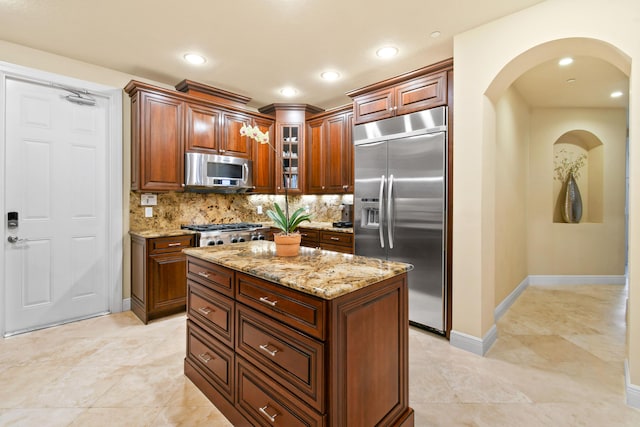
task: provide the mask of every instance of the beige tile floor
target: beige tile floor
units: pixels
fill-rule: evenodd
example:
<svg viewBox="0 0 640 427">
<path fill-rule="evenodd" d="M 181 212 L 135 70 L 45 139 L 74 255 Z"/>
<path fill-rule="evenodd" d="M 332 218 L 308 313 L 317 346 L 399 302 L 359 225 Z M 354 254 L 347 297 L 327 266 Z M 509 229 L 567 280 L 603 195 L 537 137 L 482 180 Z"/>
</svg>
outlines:
<svg viewBox="0 0 640 427">
<path fill-rule="evenodd" d="M 452 347 L 443 339 L 416 329 L 410 329 L 410 404 L 416 410 L 416 426 L 640 426 L 640 411 L 625 406 L 623 367 L 625 344 L 624 305 L 626 297 L 622 286 L 571 286 L 548 288 L 529 287 L 498 323 L 499 339 L 486 357 L 482 358 Z M 159 320 L 144 326 L 130 311 L 79 322 L 0 340 L 0 426 L 229 426 L 225 419 L 182 374 L 185 345 L 185 317 L 181 315 Z"/>
</svg>

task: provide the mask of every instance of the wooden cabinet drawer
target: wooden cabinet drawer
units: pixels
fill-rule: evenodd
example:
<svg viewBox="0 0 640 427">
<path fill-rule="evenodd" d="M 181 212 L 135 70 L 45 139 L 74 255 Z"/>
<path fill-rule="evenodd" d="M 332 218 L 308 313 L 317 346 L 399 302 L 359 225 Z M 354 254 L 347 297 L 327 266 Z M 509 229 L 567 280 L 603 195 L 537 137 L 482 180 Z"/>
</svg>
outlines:
<svg viewBox="0 0 640 427">
<path fill-rule="evenodd" d="M 274 321 L 263 315 L 238 304 L 236 321 L 237 329 L 237 335 L 236 346 L 237 352 L 253 363 L 265 372 L 269 372 L 271 376 L 311 406 L 320 412 L 324 412 L 324 383 L 323 379 L 324 356 L 324 345 L 319 342 L 281 324 Z"/>
<path fill-rule="evenodd" d="M 308 247 L 317 247 L 319 238 L 319 230 L 313 230 L 300 228 L 299 231 L 301 235 L 301 245 Z"/>
<path fill-rule="evenodd" d="M 179 251 L 185 248 L 194 246 L 195 239 L 195 235 L 183 235 L 179 236 L 156 238 L 150 239 L 150 254 L 160 253 L 164 252 L 175 251 Z"/>
<path fill-rule="evenodd" d="M 325 336 L 324 323 L 326 308 L 325 301 L 307 294 L 273 284 L 263 280 L 238 272 L 236 276 L 236 300 L 272 317 L 284 322 L 288 325 L 323 341 Z"/>
<path fill-rule="evenodd" d="M 292 394 L 283 388 L 240 357 L 236 357 L 237 381 L 237 394 L 236 407 L 250 420 L 251 424 L 259 426 L 302 427 L 316 427 L 324 426 L 324 417 L 305 405 Z"/>
<path fill-rule="evenodd" d="M 353 234 L 349 233 L 334 232 L 326 231 L 322 231 L 320 235 L 320 243 L 324 244 L 325 243 L 333 245 L 347 246 L 350 247 L 353 245 Z"/>
<path fill-rule="evenodd" d="M 195 282 L 188 280 L 188 291 L 187 308 L 189 318 L 195 322 L 201 327 L 229 346 L 233 348 L 234 340 L 234 325 L 235 321 L 234 310 L 234 301 Z"/>
<path fill-rule="evenodd" d="M 233 280 L 233 271 L 229 269 L 197 259 L 189 257 L 187 260 L 187 274 L 188 278 L 204 285 L 214 290 L 222 293 L 230 297 L 234 297 Z"/>
<path fill-rule="evenodd" d="M 208 382 L 213 386 L 229 400 L 233 402 L 233 391 L 234 371 L 235 367 L 233 351 L 212 338 L 201 329 L 196 326 L 193 322 L 187 320 L 187 358 L 190 360 L 206 374 Z"/>
</svg>

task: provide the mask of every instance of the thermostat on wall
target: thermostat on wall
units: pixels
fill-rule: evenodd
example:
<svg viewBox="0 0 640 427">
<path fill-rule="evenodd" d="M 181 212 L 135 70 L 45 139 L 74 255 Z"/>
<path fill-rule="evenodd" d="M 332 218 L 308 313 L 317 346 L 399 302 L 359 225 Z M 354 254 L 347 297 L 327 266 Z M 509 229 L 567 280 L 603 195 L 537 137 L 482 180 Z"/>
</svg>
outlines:
<svg viewBox="0 0 640 427">
<path fill-rule="evenodd" d="M 153 206 L 157 205 L 157 195 L 155 194 L 142 194 L 141 197 L 141 206 Z"/>
</svg>

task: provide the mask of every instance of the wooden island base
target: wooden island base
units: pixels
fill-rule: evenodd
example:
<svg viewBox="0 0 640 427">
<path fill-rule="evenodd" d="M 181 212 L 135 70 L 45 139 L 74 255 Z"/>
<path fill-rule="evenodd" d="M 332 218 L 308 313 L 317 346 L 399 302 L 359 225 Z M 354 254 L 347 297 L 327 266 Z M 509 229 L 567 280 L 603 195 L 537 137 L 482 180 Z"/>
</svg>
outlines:
<svg viewBox="0 0 640 427">
<path fill-rule="evenodd" d="M 184 373 L 235 426 L 320 426 L 333 427 L 414 426 L 414 412 L 408 405 L 408 297 L 406 272 L 396 272 L 379 281 L 327 299 L 211 262 L 211 257 L 197 257 L 195 249 L 189 249 L 187 261 L 188 292 L 187 307 L 187 353 L 184 366 Z"/>
</svg>

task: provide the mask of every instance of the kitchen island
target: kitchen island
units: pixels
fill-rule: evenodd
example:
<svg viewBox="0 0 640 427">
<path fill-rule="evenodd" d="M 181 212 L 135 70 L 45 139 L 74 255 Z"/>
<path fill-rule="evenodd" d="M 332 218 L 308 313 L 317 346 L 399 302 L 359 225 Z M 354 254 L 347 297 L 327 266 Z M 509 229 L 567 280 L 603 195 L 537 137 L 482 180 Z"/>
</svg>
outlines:
<svg viewBox="0 0 640 427">
<path fill-rule="evenodd" d="M 413 410 L 408 406 L 408 298 L 406 273 L 411 265 L 301 247 L 299 256 L 290 258 L 276 257 L 273 242 L 257 241 L 237 244 L 232 247 L 208 247 L 183 249 L 187 256 L 187 352 L 185 360 L 185 374 L 235 426 L 414 426 Z"/>
</svg>

